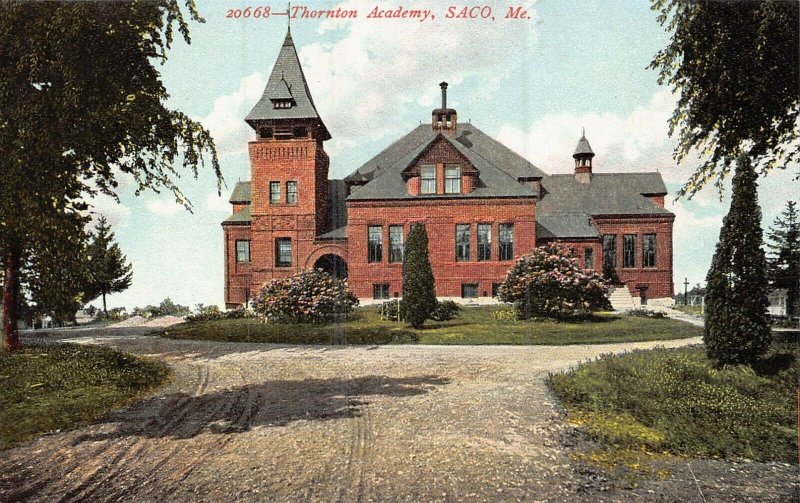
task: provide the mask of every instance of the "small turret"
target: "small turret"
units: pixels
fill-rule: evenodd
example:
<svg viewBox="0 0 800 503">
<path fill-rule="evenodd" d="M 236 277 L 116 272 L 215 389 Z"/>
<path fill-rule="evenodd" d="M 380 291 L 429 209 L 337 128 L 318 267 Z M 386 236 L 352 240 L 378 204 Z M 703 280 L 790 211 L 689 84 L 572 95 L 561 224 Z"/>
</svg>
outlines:
<svg viewBox="0 0 800 503">
<path fill-rule="evenodd" d="M 595 155 L 585 135 L 585 129 L 584 129 L 575 150 L 573 157 L 575 160 L 575 173 L 576 179 L 581 183 L 590 183 L 592 175 L 592 159 Z"/>
</svg>

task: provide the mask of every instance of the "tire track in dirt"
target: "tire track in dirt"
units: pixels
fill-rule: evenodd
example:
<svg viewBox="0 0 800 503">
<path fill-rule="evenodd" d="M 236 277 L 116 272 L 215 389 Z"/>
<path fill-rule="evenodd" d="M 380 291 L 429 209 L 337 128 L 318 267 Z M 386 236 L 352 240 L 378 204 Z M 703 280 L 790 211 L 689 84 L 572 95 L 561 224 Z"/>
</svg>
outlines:
<svg viewBox="0 0 800 503">
<path fill-rule="evenodd" d="M 161 442 L 157 442 L 152 438 L 135 435 L 133 444 L 126 447 L 119 447 L 118 452 L 110 462 L 100 466 L 77 486 L 64 493 L 57 501 L 63 503 L 74 501 L 84 501 L 96 494 L 98 498 L 103 495 L 97 493 L 103 488 L 116 486 L 121 478 L 140 468 L 139 464 L 151 453 L 162 449 Z M 157 434 L 157 439 L 165 436 L 185 419 L 191 411 L 192 400 L 205 392 L 209 384 L 210 374 L 208 365 L 196 365 L 197 385 L 192 395 L 179 397 L 177 401 L 171 404 L 170 411 L 164 406 L 159 407 L 156 418 L 144 421 L 144 430 L 148 429 L 154 422 L 162 425 Z M 107 447 L 113 447 L 113 438 L 101 442 Z M 166 444 L 173 446 L 172 450 L 178 448 L 173 441 Z M 164 412 L 169 414 L 168 418 L 162 417 Z M 170 455 L 172 451 L 165 453 L 166 458 Z"/>
</svg>

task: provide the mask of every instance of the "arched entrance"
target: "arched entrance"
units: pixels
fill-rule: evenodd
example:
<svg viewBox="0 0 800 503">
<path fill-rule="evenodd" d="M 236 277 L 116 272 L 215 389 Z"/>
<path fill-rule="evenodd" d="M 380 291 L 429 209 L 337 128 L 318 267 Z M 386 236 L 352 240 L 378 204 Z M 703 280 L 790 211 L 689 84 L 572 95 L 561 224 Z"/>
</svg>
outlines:
<svg viewBox="0 0 800 503">
<path fill-rule="evenodd" d="M 339 256 L 334 254 L 324 254 L 314 262 L 314 269 L 321 269 L 337 279 L 347 279 L 347 262 Z"/>
</svg>

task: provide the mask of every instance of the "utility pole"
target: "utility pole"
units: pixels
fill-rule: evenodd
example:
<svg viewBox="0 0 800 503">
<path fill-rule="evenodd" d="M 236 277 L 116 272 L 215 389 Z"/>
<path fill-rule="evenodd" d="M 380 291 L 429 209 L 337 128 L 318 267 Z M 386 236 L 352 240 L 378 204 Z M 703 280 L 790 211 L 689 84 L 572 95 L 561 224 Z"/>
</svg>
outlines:
<svg viewBox="0 0 800 503">
<path fill-rule="evenodd" d="M 685 306 L 688 305 L 688 287 L 689 281 L 688 283 L 688 278 L 685 278 L 684 285 L 685 289 L 684 294 L 684 304 Z"/>
</svg>

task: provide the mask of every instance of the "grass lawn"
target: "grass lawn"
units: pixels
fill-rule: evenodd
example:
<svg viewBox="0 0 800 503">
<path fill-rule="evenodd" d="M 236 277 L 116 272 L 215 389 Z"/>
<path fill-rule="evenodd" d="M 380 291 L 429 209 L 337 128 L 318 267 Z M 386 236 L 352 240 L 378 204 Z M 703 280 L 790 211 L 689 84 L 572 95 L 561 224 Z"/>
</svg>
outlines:
<svg viewBox="0 0 800 503">
<path fill-rule="evenodd" d="M 745 366 L 730 366 L 718 369 L 708 360 L 702 347 L 640 351 L 614 356 L 603 356 L 568 373 L 552 375 L 548 383 L 566 407 L 570 421 L 580 427 L 609 452 L 632 451 L 680 455 L 797 463 L 797 382 L 799 349 L 790 337 L 774 343 L 770 353 L 755 369 Z"/>
<path fill-rule="evenodd" d="M 697 305 L 685 305 L 677 303 L 673 306 L 673 309 L 692 315 L 699 317 L 703 317 L 704 315 L 702 307 Z"/>
<path fill-rule="evenodd" d="M 654 319 L 600 314 L 588 321 L 572 322 L 500 320 L 493 316 L 494 311 L 509 309 L 493 306 L 463 308 L 460 318 L 446 322 L 428 322 L 422 330 L 416 330 L 398 322 L 381 320 L 376 307 L 359 307 L 348 321 L 339 324 L 325 325 L 264 323 L 257 319 L 222 320 L 182 324 L 169 328 L 163 335 L 170 338 L 241 342 L 261 342 L 303 344 L 381 344 L 404 343 L 468 345 L 479 344 L 502 344 L 506 345 L 599 343 L 685 338 L 701 335 L 701 329 L 684 322 L 668 319 Z"/>
<path fill-rule="evenodd" d="M 124 354 L 108 348 L 69 344 L 31 345 L 16 353 L 0 352 L 0 451 L 44 433 L 90 423 L 112 409 L 124 405 L 145 394 L 169 379 L 170 371 L 165 364 Z"/>
</svg>

